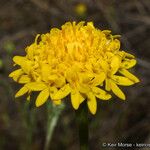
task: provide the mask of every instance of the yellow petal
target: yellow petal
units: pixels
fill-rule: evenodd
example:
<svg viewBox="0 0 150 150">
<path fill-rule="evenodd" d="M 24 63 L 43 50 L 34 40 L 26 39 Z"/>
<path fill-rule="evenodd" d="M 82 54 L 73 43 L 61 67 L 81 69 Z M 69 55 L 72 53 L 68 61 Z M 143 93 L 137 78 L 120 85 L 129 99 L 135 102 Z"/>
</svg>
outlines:
<svg viewBox="0 0 150 150">
<path fill-rule="evenodd" d="M 24 86 L 16 93 L 15 98 L 19 97 L 27 93 L 28 92 L 28 88 L 27 88 Z"/>
<path fill-rule="evenodd" d="M 18 83 L 24 84 L 25 83 L 29 83 L 31 80 L 28 75 L 23 75 L 18 79 Z"/>
<path fill-rule="evenodd" d="M 94 29 L 94 27 L 93 22 L 88 22 L 87 25 L 89 27 L 92 29 Z"/>
<path fill-rule="evenodd" d="M 29 61 L 27 61 L 23 63 L 22 66 L 21 66 L 23 71 L 27 74 L 29 74 L 32 68 L 32 63 Z"/>
<path fill-rule="evenodd" d="M 116 51 L 120 49 L 120 41 L 117 39 L 115 39 L 111 41 L 107 48 L 108 51 Z M 113 36 L 112 37 L 113 39 Z"/>
<path fill-rule="evenodd" d="M 36 48 L 35 42 L 34 44 L 29 45 L 31 46 L 26 47 L 26 49 L 25 49 L 27 53 L 27 58 L 31 59 L 29 60 L 34 60 L 34 52 Z"/>
<path fill-rule="evenodd" d="M 12 77 L 15 82 L 16 80 L 16 83 L 18 79 L 23 73 L 22 69 L 17 69 L 19 70 L 16 70 L 9 74 L 9 77 Z"/>
<path fill-rule="evenodd" d="M 102 31 L 105 35 L 109 35 L 111 32 L 111 30 L 104 30 Z"/>
<path fill-rule="evenodd" d="M 85 98 L 78 92 L 80 91 L 74 90 L 72 91 L 71 92 L 71 99 L 72 105 L 74 109 L 78 109 L 79 106 L 81 102 L 83 102 Z"/>
<path fill-rule="evenodd" d="M 129 53 L 125 53 L 125 55 L 126 57 L 131 59 L 135 58 L 135 56 Z"/>
<path fill-rule="evenodd" d="M 57 88 L 53 86 L 54 87 L 50 87 L 50 94 L 51 100 L 54 100 L 54 97 L 58 90 Z"/>
<path fill-rule="evenodd" d="M 41 69 L 42 79 L 45 81 L 47 81 L 49 77 L 51 72 L 50 67 L 48 64 L 43 64 L 41 65 Z"/>
<path fill-rule="evenodd" d="M 84 73 L 80 74 L 80 78 L 79 79 L 81 83 L 87 83 L 91 81 L 94 77 L 94 75 L 95 74 L 91 73 L 82 74 Z"/>
<path fill-rule="evenodd" d="M 94 86 L 98 86 L 99 85 L 105 80 L 106 76 L 104 72 L 100 73 L 100 74 L 95 76 L 95 77 L 91 82 L 92 85 Z"/>
<path fill-rule="evenodd" d="M 66 82 L 64 77 L 62 76 L 58 77 L 58 75 L 56 80 L 54 80 L 54 83 L 57 88 L 58 87 L 62 87 L 65 83 Z"/>
<path fill-rule="evenodd" d="M 18 69 L 14 71 L 9 74 L 9 77 L 19 76 L 23 74 L 23 73 L 22 69 Z"/>
<path fill-rule="evenodd" d="M 105 88 L 108 92 L 109 91 L 111 90 L 110 85 L 109 79 L 106 78 L 105 83 Z"/>
<path fill-rule="evenodd" d="M 95 114 L 97 109 L 97 105 L 96 98 L 92 92 L 90 92 L 89 94 L 88 92 L 88 97 L 87 101 L 88 107 L 90 111 L 93 115 Z"/>
<path fill-rule="evenodd" d="M 45 84 L 42 82 L 29 82 L 31 83 L 27 83 L 25 86 L 32 91 L 41 91 L 47 88 L 46 84 Z"/>
<path fill-rule="evenodd" d="M 65 97 L 71 92 L 71 88 L 70 88 L 69 84 L 67 84 L 65 85 L 57 91 L 53 98 L 57 100 L 59 99 L 63 99 Z"/>
<path fill-rule="evenodd" d="M 92 90 L 95 96 L 100 99 L 105 100 L 107 100 L 111 98 L 111 95 L 106 92 L 103 90 L 97 87 L 93 87 Z"/>
<path fill-rule="evenodd" d="M 131 68 L 136 65 L 136 60 L 134 59 L 128 59 L 124 60 L 121 64 L 121 68 L 127 69 Z"/>
<path fill-rule="evenodd" d="M 53 81 L 57 79 L 59 77 L 56 75 L 49 75 L 48 78 L 49 80 Z"/>
<path fill-rule="evenodd" d="M 44 89 L 43 91 L 41 91 L 36 100 L 36 107 L 38 107 L 45 103 L 47 100 L 49 96 L 49 89 L 48 88 Z"/>
<path fill-rule="evenodd" d="M 135 83 L 136 83 L 140 82 L 138 78 L 131 73 L 125 69 L 121 69 L 118 71 L 126 77 L 133 81 Z"/>
<path fill-rule="evenodd" d="M 79 87 L 78 88 L 80 92 L 85 94 L 88 93 L 89 93 L 90 89 L 86 84 L 79 84 Z"/>
<path fill-rule="evenodd" d="M 85 65 L 85 66 L 88 70 L 92 71 L 92 64 L 89 62 L 88 61 Z"/>
<path fill-rule="evenodd" d="M 101 61 L 99 62 L 102 68 L 105 72 L 107 72 L 109 68 L 109 66 L 107 62 L 103 60 L 99 60 Z"/>
<path fill-rule="evenodd" d="M 15 56 L 13 59 L 13 60 L 16 64 L 20 65 L 23 71 L 28 74 L 30 71 L 32 67 L 32 62 L 25 57 L 21 56 Z"/>
<path fill-rule="evenodd" d="M 129 86 L 134 84 L 134 82 L 127 78 L 122 76 L 120 76 L 114 75 L 110 78 L 115 81 L 116 84 L 125 86 Z"/>
<path fill-rule="evenodd" d="M 127 99 L 126 98 L 124 94 L 118 86 L 111 80 L 110 79 L 111 89 L 116 96 L 123 100 Z"/>
<path fill-rule="evenodd" d="M 107 52 L 105 53 L 108 59 L 111 59 L 114 55 L 114 53 L 113 53 L 109 51 L 110 52 Z"/>
<path fill-rule="evenodd" d="M 37 34 L 35 40 L 35 44 L 38 44 L 38 40 L 40 36 L 40 34 Z"/>
<path fill-rule="evenodd" d="M 13 57 L 13 60 L 16 64 L 21 65 L 23 63 L 21 62 L 27 61 L 27 58 L 22 56 L 17 56 Z"/>
<path fill-rule="evenodd" d="M 120 66 L 120 62 L 121 64 L 119 56 L 113 56 L 110 66 L 111 66 L 111 73 L 112 75 L 116 73 L 118 70 Z"/>
</svg>

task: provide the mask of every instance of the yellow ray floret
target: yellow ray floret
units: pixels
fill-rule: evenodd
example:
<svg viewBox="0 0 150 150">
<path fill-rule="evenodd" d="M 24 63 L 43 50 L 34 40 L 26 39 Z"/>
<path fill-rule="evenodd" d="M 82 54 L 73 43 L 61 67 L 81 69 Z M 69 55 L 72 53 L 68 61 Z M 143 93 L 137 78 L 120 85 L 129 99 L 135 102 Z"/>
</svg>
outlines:
<svg viewBox="0 0 150 150">
<path fill-rule="evenodd" d="M 50 95 L 49 90 L 47 87 L 46 89 L 45 89 L 42 91 L 41 91 L 36 100 L 36 105 L 37 107 L 40 106 L 45 103 Z"/>
<path fill-rule="evenodd" d="M 30 94 L 35 91 L 38 91 L 39 93 L 35 102 L 36 106 L 38 107 L 42 105 L 50 98 L 53 103 L 57 105 L 61 104 L 62 99 L 64 99 L 68 96 L 70 96 L 72 105 L 74 109 L 78 109 L 83 101 L 87 101 L 87 105 L 91 113 L 95 114 L 97 110 L 97 99 L 104 100 L 108 100 L 113 96 L 110 94 L 114 93 L 119 98 L 124 100 L 126 99 L 125 95 L 122 91 L 119 86 L 130 86 L 140 81 L 138 78 L 128 71 L 128 69 L 132 68 L 136 63 L 135 57 L 131 54 L 127 53 L 120 49 L 120 42 L 117 35 L 112 35 L 110 30 L 106 30 L 102 31 L 102 30 L 95 28 L 92 22 L 88 22 L 86 25 L 84 22 L 75 23 L 77 22 L 67 22 L 59 29 L 55 28 L 51 29 L 49 33 L 44 34 L 36 36 L 34 43 L 30 45 L 25 49 L 26 55 L 24 56 L 15 56 L 13 60 L 16 66 L 20 68 L 10 73 L 9 77 L 13 78 L 13 80 L 23 85 L 23 87 L 16 93 L 15 98 L 26 94 L 28 95 L 28 101 L 30 98 Z"/>
</svg>

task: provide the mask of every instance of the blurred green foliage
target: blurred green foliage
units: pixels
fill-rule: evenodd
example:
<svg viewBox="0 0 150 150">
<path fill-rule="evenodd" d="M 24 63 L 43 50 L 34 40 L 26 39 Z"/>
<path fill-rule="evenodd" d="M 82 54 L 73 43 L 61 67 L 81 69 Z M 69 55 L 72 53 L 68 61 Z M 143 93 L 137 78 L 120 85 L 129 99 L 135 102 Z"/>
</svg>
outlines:
<svg viewBox="0 0 150 150">
<path fill-rule="evenodd" d="M 3 46 L 4 50 L 6 50 L 7 54 L 10 54 L 8 55 L 12 54 L 12 52 L 16 49 L 15 45 L 12 41 L 8 41 L 6 42 L 5 42 Z"/>
</svg>

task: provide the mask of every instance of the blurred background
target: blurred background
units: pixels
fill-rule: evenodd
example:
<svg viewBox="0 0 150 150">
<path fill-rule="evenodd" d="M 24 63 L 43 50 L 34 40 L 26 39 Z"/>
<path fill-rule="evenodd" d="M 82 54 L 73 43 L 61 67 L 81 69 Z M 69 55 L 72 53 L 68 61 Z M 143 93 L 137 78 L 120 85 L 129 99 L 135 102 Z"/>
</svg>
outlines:
<svg viewBox="0 0 150 150">
<path fill-rule="evenodd" d="M 111 143 L 119 142 L 128 143 L 150 143 L 150 107 L 149 103 L 150 93 L 150 20 L 150 0 L 77 0 L 7 0 L 9 1 L 0 0 L 0 150 L 44 150 L 45 145 L 47 137 L 47 124 L 48 116 L 47 107 L 48 103 L 39 108 L 35 108 L 34 101 L 34 94 L 32 97 L 33 101 L 30 103 L 26 101 L 26 97 L 22 97 L 15 100 L 14 96 L 16 92 L 20 87 L 19 85 L 8 78 L 8 74 L 13 70 L 12 56 L 17 55 L 25 55 L 24 48 L 33 42 L 36 34 L 46 33 L 53 27 L 59 27 L 67 21 L 79 21 L 83 20 L 88 21 L 93 21 L 96 27 L 103 29 L 111 29 L 113 34 L 121 34 L 122 49 L 123 49 L 137 56 L 138 64 L 133 71 L 140 79 L 142 81 L 134 86 L 123 89 L 127 96 L 127 100 L 125 102 L 115 98 L 107 102 L 99 101 L 97 114 L 93 116 L 89 114 L 90 126 L 90 149 L 92 150 L 109 149 L 102 147 L 102 143 L 112 142 Z M 54 116 L 57 115 L 58 121 L 50 143 L 50 147 L 45 149 L 56 150 L 79 150 L 78 132 L 75 120 L 75 113 L 69 101 L 64 107 L 59 108 L 60 114 L 53 112 Z M 150 148 L 133 148 L 131 149 L 138 149 L 147 150 Z M 113 150 L 120 148 L 111 148 Z"/>
</svg>

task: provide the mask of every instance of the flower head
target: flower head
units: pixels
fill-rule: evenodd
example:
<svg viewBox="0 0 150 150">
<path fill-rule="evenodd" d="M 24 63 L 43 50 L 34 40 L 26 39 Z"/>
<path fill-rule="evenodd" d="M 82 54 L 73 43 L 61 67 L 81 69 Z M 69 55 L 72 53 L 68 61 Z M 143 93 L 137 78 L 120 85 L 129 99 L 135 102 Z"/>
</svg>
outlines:
<svg viewBox="0 0 150 150">
<path fill-rule="evenodd" d="M 60 104 L 62 99 L 69 95 L 70 95 L 72 105 L 76 110 L 82 102 L 86 100 L 89 109 L 92 114 L 96 114 L 97 106 L 96 98 L 103 100 L 109 100 L 111 97 L 110 93 L 111 91 L 117 96 L 121 99 L 125 100 L 125 96 L 121 89 L 120 89 L 118 85 L 129 86 L 139 82 L 139 79 L 129 72 L 128 69 L 132 68 L 136 63 L 135 57 L 132 55 L 120 49 L 120 42 L 116 36 L 111 35 L 111 31 L 107 30 L 100 30 L 94 27 L 93 22 L 88 22 L 85 26 L 83 22 L 76 24 L 76 22 L 67 22 L 60 29 L 54 28 L 50 30 L 50 33 L 40 35 L 36 35 L 35 42 L 26 48 L 26 56 L 15 56 L 13 59 L 14 63 L 20 68 L 11 73 L 9 76 L 13 78 L 13 80 L 23 85 L 23 87 L 17 92 L 15 96 L 18 97 L 23 95 L 27 93 L 29 99 L 31 92 L 36 91 L 40 92 L 36 100 L 36 107 L 40 106 L 46 102 L 49 97 L 56 104 Z"/>
</svg>

